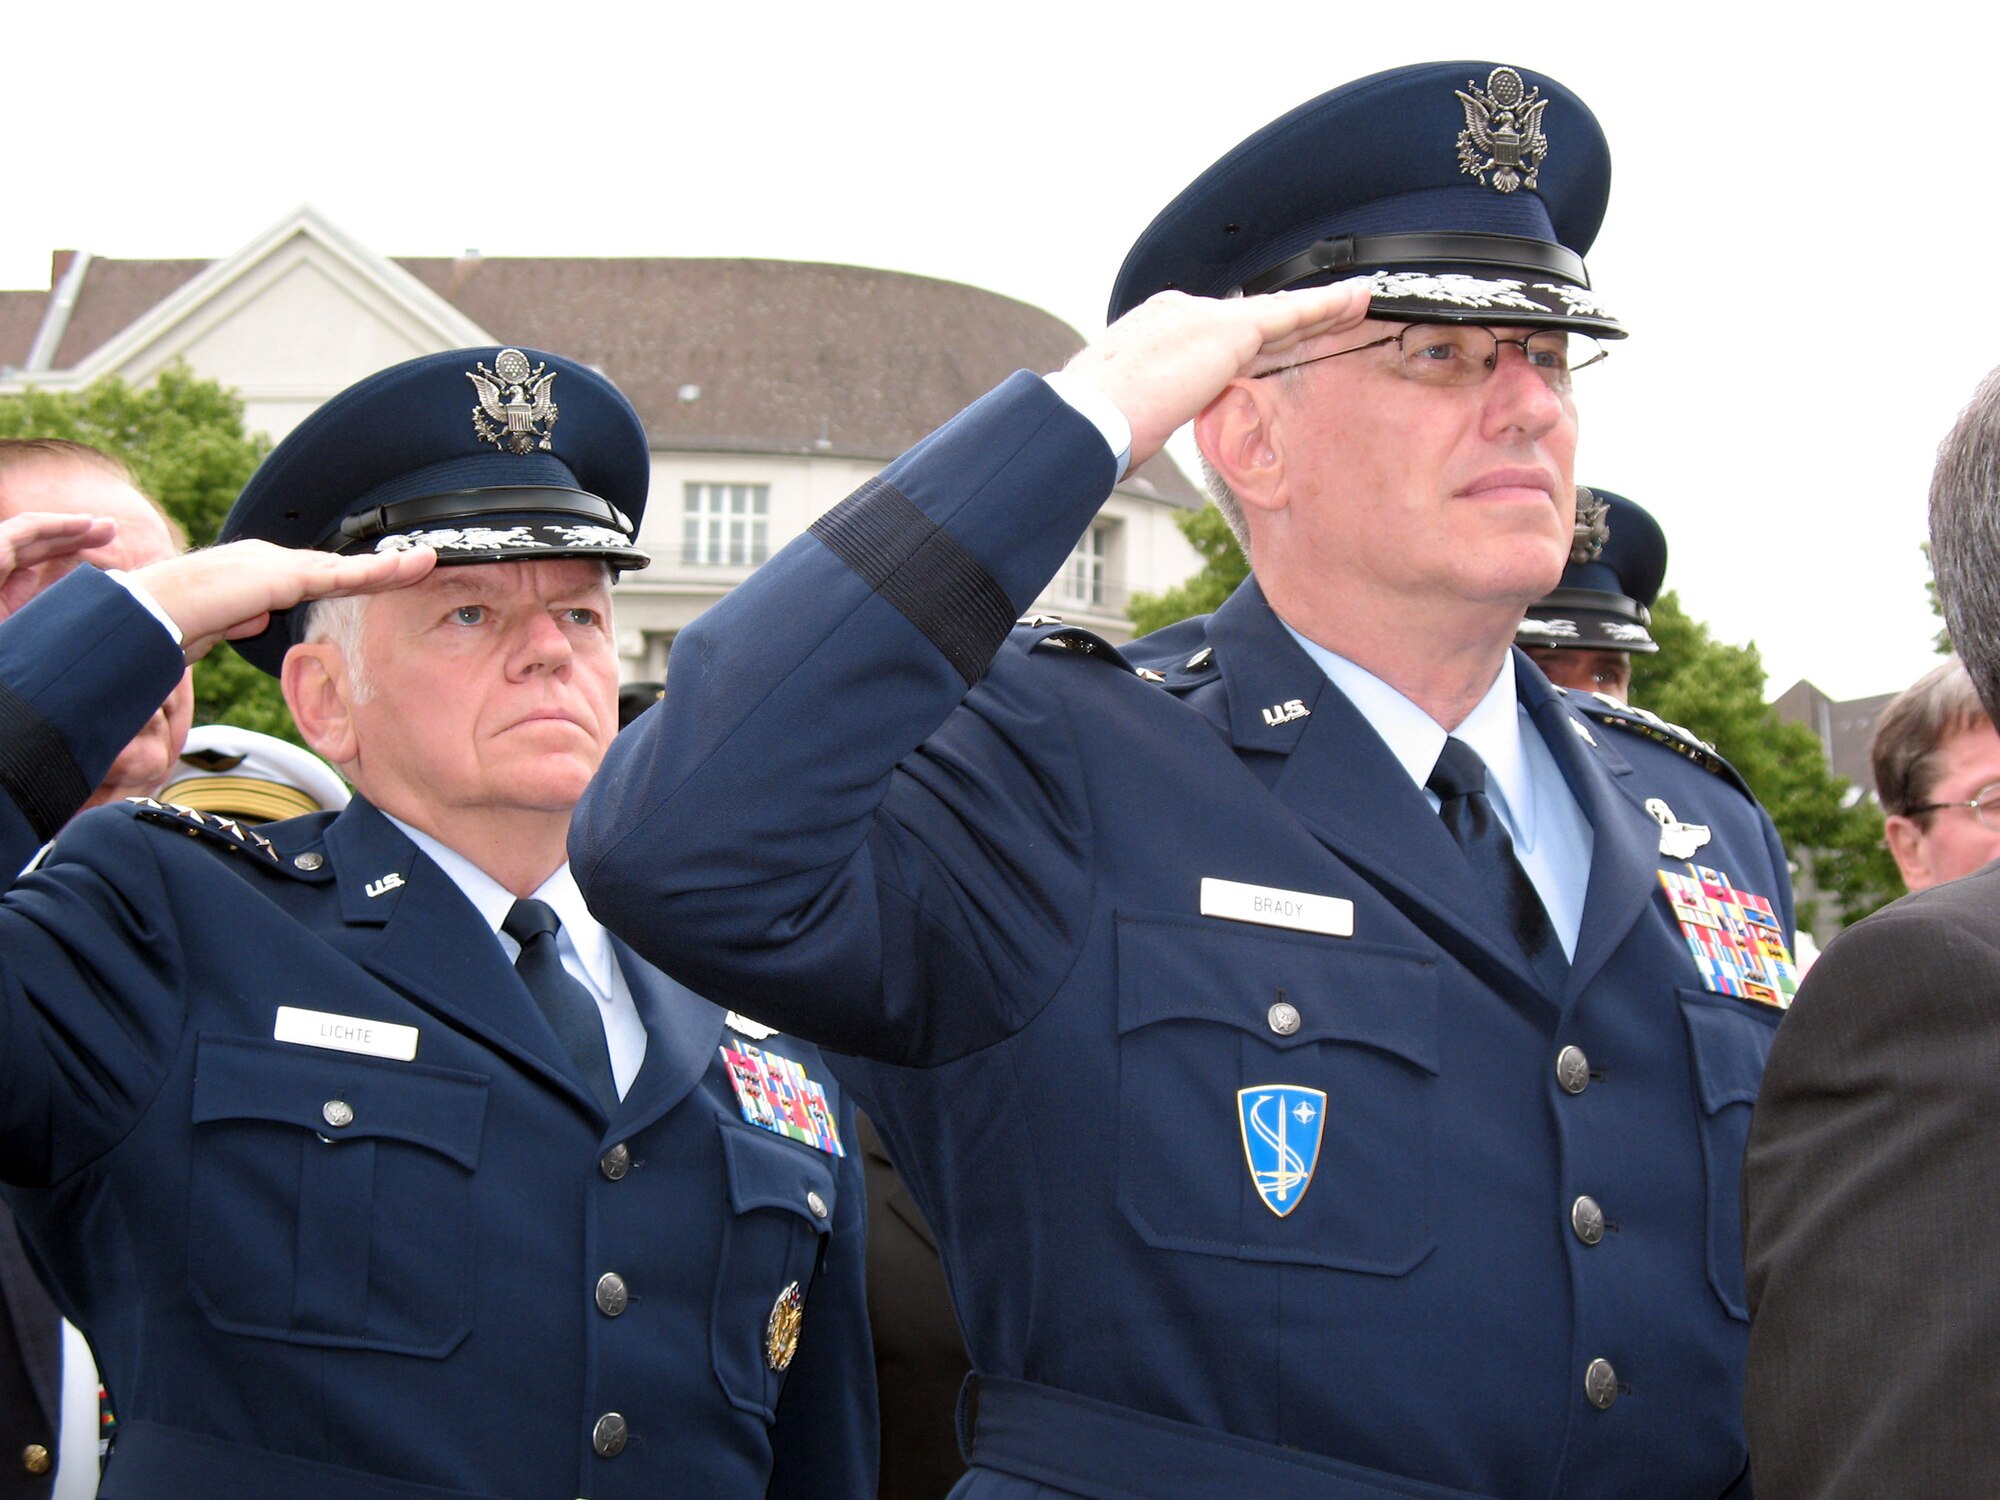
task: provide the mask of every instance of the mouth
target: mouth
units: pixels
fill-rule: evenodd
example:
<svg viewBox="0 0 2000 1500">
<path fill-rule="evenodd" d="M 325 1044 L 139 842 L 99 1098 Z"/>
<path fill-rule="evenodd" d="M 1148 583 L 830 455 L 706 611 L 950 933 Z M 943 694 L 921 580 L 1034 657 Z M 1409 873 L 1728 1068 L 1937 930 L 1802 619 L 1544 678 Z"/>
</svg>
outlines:
<svg viewBox="0 0 2000 1500">
<path fill-rule="evenodd" d="M 1455 498 L 1474 500 L 1487 503 L 1504 502 L 1524 502 L 1544 504 L 1552 502 L 1555 492 L 1555 480 L 1543 469 L 1527 467 L 1513 467 L 1489 471 L 1455 491 Z"/>
</svg>

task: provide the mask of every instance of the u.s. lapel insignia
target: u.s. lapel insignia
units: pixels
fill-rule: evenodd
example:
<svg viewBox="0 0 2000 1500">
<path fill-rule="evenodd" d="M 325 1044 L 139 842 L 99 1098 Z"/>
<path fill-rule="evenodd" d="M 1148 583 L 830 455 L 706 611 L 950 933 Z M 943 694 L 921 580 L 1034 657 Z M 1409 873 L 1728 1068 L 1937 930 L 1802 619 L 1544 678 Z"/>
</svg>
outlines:
<svg viewBox="0 0 2000 1500">
<path fill-rule="evenodd" d="M 477 390 L 478 404 L 471 413 L 475 432 L 482 442 L 491 442 L 502 451 L 524 456 L 537 450 L 552 451 L 551 435 L 559 413 L 551 392 L 556 372 L 547 372 L 545 363 L 531 367 L 525 354 L 516 348 L 500 349 L 490 370 L 480 361 L 468 375 Z"/>
<path fill-rule="evenodd" d="M 824 1089 L 798 1062 L 746 1043 L 735 1046 L 725 1045 L 719 1048 L 741 1112 L 746 1122 L 838 1157 L 845 1155 Z"/>
<path fill-rule="evenodd" d="M 1238 1090 L 1239 1124 L 1251 1178 L 1264 1205 L 1281 1219 L 1298 1206 L 1310 1184 L 1320 1150 L 1326 1094 L 1320 1090 L 1296 1085 L 1265 1085 Z"/>
<path fill-rule="evenodd" d="M 1527 87 L 1517 70 L 1499 66 L 1490 73 L 1485 90 L 1469 79 L 1466 90 L 1455 91 L 1463 106 L 1466 127 L 1456 138 L 1461 171 L 1504 194 L 1521 188 L 1536 189 L 1538 168 L 1549 148 L 1541 127 L 1541 117 L 1549 101 L 1540 97 L 1538 89 Z"/>
<path fill-rule="evenodd" d="M 1262 715 L 1267 726 L 1274 727 L 1310 716 L 1310 710 L 1306 708 L 1301 699 L 1293 698 L 1262 710 Z"/>
<path fill-rule="evenodd" d="M 393 871 L 366 884 L 365 893 L 370 898 L 377 898 L 391 891 L 401 888 L 406 882 L 400 873 Z"/>
<path fill-rule="evenodd" d="M 1713 991 L 1781 1009 L 1788 1008 L 1798 987 L 1797 972 L 1769 899 L 1734 887 L 1726 875 L 1710 867 L 1687 864 L 1685 874 L 1661 869 L 1657 874 L 1705 985 Z"/>
<path fill-rule="evenodd" d="M 1661 827 L 1659 853 L 1666 858 L 1686 861 L 1711 840 L 1711 830 L 1705 825 L 1680 822 L 1663 799 L 1655 797 L 1644 802 L 1645 810 Z"/>
<path fill-rule="evenodd" d="M 774 1372 L 785 1372 L 797 1352 L 803 1315 L 803 1299 L 799 1283 L 793 1280 L 778 1294 L 767 1319 L 765 1334 L 765 1356 L 768 1367 Z"/>
</svg>

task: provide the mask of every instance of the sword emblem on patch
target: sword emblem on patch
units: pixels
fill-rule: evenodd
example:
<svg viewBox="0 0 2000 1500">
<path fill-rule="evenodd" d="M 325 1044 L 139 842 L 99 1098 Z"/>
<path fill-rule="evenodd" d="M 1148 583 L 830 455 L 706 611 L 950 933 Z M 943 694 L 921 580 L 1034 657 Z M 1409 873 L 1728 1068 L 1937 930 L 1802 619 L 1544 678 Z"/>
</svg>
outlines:
<svg viewBox="0 0 2000 1500">
<path fill-rule="evenodd" d="M 1326 1094 L 1320 1090 L 1296 1085 L 1265 1085 L 1238 1090 L 1239 1123 L 1251 1178 L 1265 1206 L 1282 1219 L 1296 1208 L 1309 1187 L 1320 1150 Z"/>
</svg>

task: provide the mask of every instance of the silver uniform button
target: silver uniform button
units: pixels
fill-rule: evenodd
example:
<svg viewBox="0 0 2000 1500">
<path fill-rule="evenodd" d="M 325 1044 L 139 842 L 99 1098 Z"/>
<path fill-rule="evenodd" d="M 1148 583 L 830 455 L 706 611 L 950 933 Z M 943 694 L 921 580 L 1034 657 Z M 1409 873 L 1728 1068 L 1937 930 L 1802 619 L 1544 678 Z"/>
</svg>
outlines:
<svg viewBox="0 0 2000 1500">
<path fill-rule="evenodd" d="M 1586 1371 L 1585 1382 L 1586 1398 L 1595 1409 L 1604 1410 L 1612 1406 L 1618 1395 L 1618 1384 L 1615 1370 L 1608 1360 L 1599 1358 L 1591 1361 Z"/>
<path fill-rule="evenodd" d="M 322 1116 L 328 1126 L 335 1128 L 344 1127 L 352 1123 L 355 1117 L 355 1113 L 351 1106 L 341 1099 L 331 1099 L 323 1105 Z"/>
<path fill-rule="evenodd" d="M 628 1437 L 628 1426 L 622 1415 L 616 1412 L 609 1412 L 600 1417 L 594 1425 L 592 1436 L 593 1449 L 600 1456 L 607 1458 L 615 1457 L 625 1448 Z"/>
<path fill-rule="evenodd" d="M 616 1273 L 607 1272 L 600 1277 L 595 1285 L 594 1298 L 597 1307 L 605 1316 L 615 1318 L 624 1312 L 628 1304 L 628 1288 L 622 1277 Z"/>
<path fill-rule="evenodd" d="M 615 1145 L 600 1158 L 599 1165 L 602 1175 L 609 1180 L 614 1182 L 622 1180 L 629 1172 L 631 1164 L 631 1154 L 627 1145 L 621 1142 Z"/>
<path fill-rule="evenodd" d="M 1581 1049 L 1572 1044 L 1561 1048 L 1556 1060 L 1556 1072 L 1559 1084 L 1568 1094 L 1575 1095 L 1582 1093 L 1590 1083 L 1588 1059 Z"/>
<path fill-rule="evenodd" d="M 308 872 L 316 871 L 324 865 L 324 857 L 316 852 L 305 852 L 294 857 L 293 862 L 296 868 Z"/>
<path fill-rule="evenodd" d="M 1276 1035 L 1289 1036 L 1300 1030 L 1301 1018 L 1297 1009 L 1288 1002 L 1280 1001 L 1272 1005 L 1267 1012 L 1267 1021 L 1270 1028 Z"/>
<path fill-rule="evenodd" d="M 807 1197 L 807 1206 L 815 1218 L 822 1220 L 828 1219 L 830 1209 L 822 1195 L 816 1190 L 809 1190 Z"/>
<path fill-rule="evenodd" d="M 1604 1237 L 1606 1226 L 1604 1216 L 1598 1203 L 1588 1195 L 1577 1197 L 1573 1204 L 1570 1215 L 1571 1226 L 1579 1240 L 1587 1246 L 1597 1245 Z"/>
</svg>

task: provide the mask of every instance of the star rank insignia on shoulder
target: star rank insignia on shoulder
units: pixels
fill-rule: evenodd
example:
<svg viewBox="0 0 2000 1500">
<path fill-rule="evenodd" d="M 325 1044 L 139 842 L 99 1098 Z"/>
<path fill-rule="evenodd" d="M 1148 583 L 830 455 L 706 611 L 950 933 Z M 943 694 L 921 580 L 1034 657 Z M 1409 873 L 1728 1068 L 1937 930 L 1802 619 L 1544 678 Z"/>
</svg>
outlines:
<svg viewBox="0 0 2000 1500">
<path fill-rule="evenodd" d="M 139 820 L 156 825 L 178 829 L 191 837 L 204 840 L 234 854 L 245 854 L 278 868 L 284 865 L 271 841 L 232 818 L 178 804 L 164 803 L 150 797 L 133 797 L 125 800 Z"/>
<path fill-rule="evenodd" d="M 1713 746 L 1682 726 L 1671 723 L 1650 712 L 1601 693 L 1569 692 L 1564 696 L 1589 720 L 1659 744 L 1724 780 L 1747 797 L 1755 797 L 1739 772 Z"/>
</svg>

